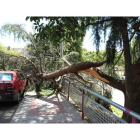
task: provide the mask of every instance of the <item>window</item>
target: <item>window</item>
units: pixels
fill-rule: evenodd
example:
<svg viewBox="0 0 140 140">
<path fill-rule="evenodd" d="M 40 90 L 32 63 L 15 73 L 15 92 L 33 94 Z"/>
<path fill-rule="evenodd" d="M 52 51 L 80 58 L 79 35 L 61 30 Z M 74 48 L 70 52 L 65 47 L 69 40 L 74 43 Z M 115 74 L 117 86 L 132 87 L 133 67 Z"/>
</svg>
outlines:
<svg viewBox="0 0 140 140">
<path fill-rule="evenodd" d="M 0 80 L 12 80 L 13 82 L 13 74 L 11 73 L 0 73 Z"/>
</svg>

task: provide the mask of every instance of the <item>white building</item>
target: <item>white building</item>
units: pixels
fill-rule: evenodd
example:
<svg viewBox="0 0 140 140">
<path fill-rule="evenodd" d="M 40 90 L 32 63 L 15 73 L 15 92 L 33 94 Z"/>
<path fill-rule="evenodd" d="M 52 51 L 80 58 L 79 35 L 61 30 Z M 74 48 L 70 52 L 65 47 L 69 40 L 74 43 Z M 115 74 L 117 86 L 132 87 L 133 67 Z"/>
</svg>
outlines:
<svg viewBox="0 0 140 140">
<path fill-rule="evenodd" d="M 27 47 L 26 46 L 23 48 L 13 48 L 12 46 L 12 49 L 9 45 L 7 48 L 9 50 L 14 50 L 19 52 L 23 55 L 27 57 L 28 57 Z"/>
</svg>

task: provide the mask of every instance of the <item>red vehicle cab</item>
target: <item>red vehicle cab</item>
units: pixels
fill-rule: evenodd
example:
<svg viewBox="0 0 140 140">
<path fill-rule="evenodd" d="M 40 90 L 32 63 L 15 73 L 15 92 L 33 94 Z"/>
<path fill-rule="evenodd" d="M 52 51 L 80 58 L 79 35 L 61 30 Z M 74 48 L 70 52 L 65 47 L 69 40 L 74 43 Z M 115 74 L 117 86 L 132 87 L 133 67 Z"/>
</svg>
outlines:
<svg viewBox="0 0 140 140">
<path fill-rule="evenodd" d="M 26 85 L 26 81 L 23 75 L 16 71 L 0 71 L 0 101 L 14 101 L 18 103 L 19 103 L 20 99 L 20 96 L 24 94 L 23 92 L 25 88 Z"/>
</svg>

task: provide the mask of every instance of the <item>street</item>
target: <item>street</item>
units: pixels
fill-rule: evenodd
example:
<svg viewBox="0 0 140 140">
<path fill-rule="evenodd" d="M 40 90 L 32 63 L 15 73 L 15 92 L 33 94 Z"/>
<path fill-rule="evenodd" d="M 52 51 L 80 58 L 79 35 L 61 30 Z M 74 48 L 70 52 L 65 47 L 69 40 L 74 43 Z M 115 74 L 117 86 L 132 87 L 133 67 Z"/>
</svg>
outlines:
<svg viewBox="0 0 140 140">
<path fill-rule="evenodd" d="M 0 102 L 0 123 L 10 123 L 11 120 L 19 105 L 20 104 L 16 104 L 11 102 Z"/>
</svg>

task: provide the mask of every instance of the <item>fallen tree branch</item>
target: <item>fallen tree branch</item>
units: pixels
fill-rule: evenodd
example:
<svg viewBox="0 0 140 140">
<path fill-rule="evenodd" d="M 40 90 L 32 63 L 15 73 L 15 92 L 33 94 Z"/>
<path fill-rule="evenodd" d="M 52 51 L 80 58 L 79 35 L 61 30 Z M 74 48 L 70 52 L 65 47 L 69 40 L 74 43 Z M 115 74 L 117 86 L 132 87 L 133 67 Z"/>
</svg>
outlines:
<svg viewBox="0 0 140 140">
<path fill-rule="evenodd" d="M 86 80 L 81 76 L 77 73 L 74 73 L 75 77 L 76 76 L 83 81 L 87 83 L 93 84 L 95 82 L 91 82 Z"/>
<path fill-rule="evenodd" d="M 39 71 L 36 65 L 30 60 L 26 57 L 22 56 L 18 56 L 9 54 L 8 53 L 0 52 L 3 54 L 0 56 L 7 55 L 11 57 L 16 57 L 16 58 L 25 60 L 31 64 L 35 69 L 38 73 Z"/>
<path fill-rule="evenodd" d="M 109 85 L 119 90 L 121 90 L 125 95 L 126 91 L 125 86 L 125 81 L 116 79 L 115 78 L 108 75 L 101 71 L 101 70 L 93 68 L 90 68 L 90 69 L 79 71 L 81 73 L 89 74 L 100 80 Z"/>
<path fill-rule="evenodd" d="M 46 80 L 56 78 L 65 74 L 70 73 L 75 73 L 82 70 L 85 70 L 92 67 L 98 67 L 103 65 L 106 61 L 101 61 L 103 62 L 82 62 L 68 66 L 65 67 L 60 69 L 61 70 L 55 70 L 57 71 L 47 74 L 43 74 L 43 78 Z"/>
<path fill-rule="evenodd" d="M 55 80 L 54 79 L 50 79 L 53 83 L 53 85 L 54 83 L 56 90 L 59 86 Z"/>
</svg>

